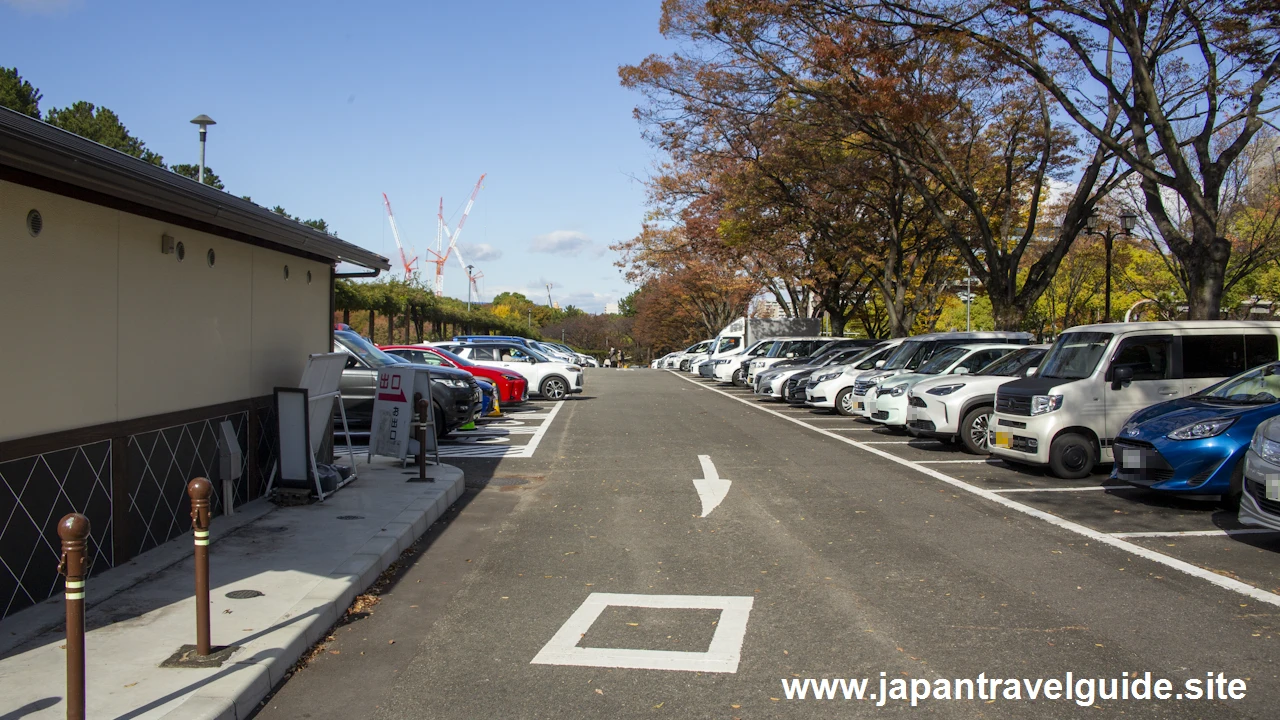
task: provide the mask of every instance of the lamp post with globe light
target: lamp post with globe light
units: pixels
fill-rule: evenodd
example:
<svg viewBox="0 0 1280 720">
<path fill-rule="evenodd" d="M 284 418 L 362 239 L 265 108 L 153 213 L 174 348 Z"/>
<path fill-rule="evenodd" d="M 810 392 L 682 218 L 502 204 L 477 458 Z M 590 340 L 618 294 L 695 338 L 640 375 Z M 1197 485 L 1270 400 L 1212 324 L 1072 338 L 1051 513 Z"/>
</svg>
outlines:
<svg viewBox="0 0 1280 720">
<path fill-rule="evenodd" d="M 217 124 L 214 120 L 205 114 L 201 114 L 194 118 L 190 122 L 199 126 L 200 155 L 198 177 L 198 182 L 204 184 L 205 162 L 205 157 L 207 130 L 208 126 Z"/>
</svg>

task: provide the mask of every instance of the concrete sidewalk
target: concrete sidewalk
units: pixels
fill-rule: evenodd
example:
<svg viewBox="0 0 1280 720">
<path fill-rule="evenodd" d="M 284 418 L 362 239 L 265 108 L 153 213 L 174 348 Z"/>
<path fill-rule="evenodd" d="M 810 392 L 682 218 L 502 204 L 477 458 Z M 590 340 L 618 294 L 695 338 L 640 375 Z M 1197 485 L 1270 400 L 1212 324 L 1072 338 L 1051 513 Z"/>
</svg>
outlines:
<svg viewBox="0 0 1280 720">
<path fill-rule="evenodd" d="M 93 718 L 246 718 L 310 645 L 315 644 L 363 591 L 464 492 L 462 471 L 449 465 L 429 469 L 435 482 L 415 483 L 416 470 L 384 459 L 358 466 L 359 478 L 321 504 L 280 508 L 260 499 L 237 509 L 236 516 L 214 518 L 211 551 L 212 638 L 215 645 L 241 646 L 222 667 L 210 669 L 163 669 L 159 665 L 182 645 L 194 643 L 194 574 L 190 533 L 117 568 L 90 578 L 87 584 L 87 716 Z M 61 596 L 5 619 L 0 625 L 0 718 L 65 718 L 65 660 Z M 257 590 L 263 595 L 239 600 L 225 597 L 232 590 Z"/>
</svg>

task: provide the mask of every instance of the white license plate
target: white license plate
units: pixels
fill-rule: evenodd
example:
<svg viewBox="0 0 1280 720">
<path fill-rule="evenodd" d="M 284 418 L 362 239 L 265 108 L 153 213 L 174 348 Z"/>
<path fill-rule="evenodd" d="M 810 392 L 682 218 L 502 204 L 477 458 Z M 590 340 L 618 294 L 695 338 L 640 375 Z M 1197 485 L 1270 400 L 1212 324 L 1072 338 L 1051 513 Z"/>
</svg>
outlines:
<svg viewBox="0 0 1280 720">
<path fill-rule="evenodd" d="M 1265 482 L 1265 495 L 1268 500 L 1280 502 L 1280 474 L 1272 474 L 1266 475 Z"/>
<path fill-rule="evenodd" d="M 1121 469 L 1139 469 L 1142 465 L 1142 451 L 1133 449 L 1123 449 L 1119 460 Z"/>
</svg>

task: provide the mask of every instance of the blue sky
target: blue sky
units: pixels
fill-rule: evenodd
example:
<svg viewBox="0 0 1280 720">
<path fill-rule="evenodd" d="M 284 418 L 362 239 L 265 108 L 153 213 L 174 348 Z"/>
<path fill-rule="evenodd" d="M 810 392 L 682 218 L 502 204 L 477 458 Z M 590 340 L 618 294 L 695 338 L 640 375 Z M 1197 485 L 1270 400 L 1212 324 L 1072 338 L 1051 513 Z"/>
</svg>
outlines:
<svg viewBox="0 0 1280 720">
<path fill-rule="evenodd" d="M 508 2 L 304 2 L 219 0 L 205 3 L 84 0 L 0 0 L 0 26 L 5 27 L 0 66 L 14 66 L 43 92 L 42 110 L 86 100 L 115 110 L 132 133 L 171 163 L 198 162 L 197 131 L 188 121 L 201 112 L 212 116 L 207 161 L 232 191 L 269 207 L 278 203 L 297 216 L 325 218 L 342 238 L 395 259 L 395 248 L 380 193 L 388 193 L 404 238 L 422 255 L 435 244 L 436 210 L 441 196 L 452 227 L 480 173 L 488 174 L 460 241 L 484 276 L 480 282 L 484 300 L 508 289 L 545 302 L 548 281 L 555 301 L 597 312 L 629 291 L 606 246 L 637 234 L 644 211 L 644 179 L 657 159 L 630 113 L 639 97 L 619 87 L 616 68 L 671 49 L 658 33 L 659 0 Z M 466 280 L 452 257 L 445 271 L 445 294 L 466 298 Z"/>
</svg>

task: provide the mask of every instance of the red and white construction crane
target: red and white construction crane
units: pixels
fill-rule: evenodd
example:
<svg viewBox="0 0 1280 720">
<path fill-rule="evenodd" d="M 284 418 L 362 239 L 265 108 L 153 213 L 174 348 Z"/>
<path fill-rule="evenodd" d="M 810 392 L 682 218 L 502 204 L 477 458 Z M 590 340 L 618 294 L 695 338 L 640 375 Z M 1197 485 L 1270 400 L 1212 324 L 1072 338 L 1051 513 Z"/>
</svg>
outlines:
<svg viewBox="0 0 1280 720">
<path fill-rule="evenodd" d="M 409 259 L 402 242 L 387 194 L 383 192 L 384 203 L 389 219 L 393 234 L 394 239 L 397 246 L 402 263 L 405 275 L 405 280 L 409 281 L 415 272 L 414 264 L 418 261 L 417 255 Z"/>
<path fill-rule="evenodd" d="M 443 269 L 450 254 L 456 254 L 460 264 L 471 282 L 470 274 L 460 254 L 456 252 L 456 244 L 487 173 L 481 175 L 474 188 L 456 227 L 453 231 L 449 232 L 443 216 L 443 198 L 441 198 L 438 214 L 437 243 L 436 251 L 428 250 L 435 257 L 428 260 L 436 265 L 435 288 L 435 294 L 439 296 L 443 295 Z M 450 239 L 447 247 L 442 247 L 444 235 L 448 235 Z"/>
</svg>

